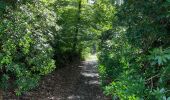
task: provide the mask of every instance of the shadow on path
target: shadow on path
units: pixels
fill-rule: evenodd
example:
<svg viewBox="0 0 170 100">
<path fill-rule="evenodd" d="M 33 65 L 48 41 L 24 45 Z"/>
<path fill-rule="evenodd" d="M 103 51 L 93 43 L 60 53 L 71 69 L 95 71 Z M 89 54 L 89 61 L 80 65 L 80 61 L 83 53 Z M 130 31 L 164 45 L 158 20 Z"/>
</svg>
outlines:
<svg viewBox="0 0 170 100">
<path fill-rule="evenodd" d="M 72 100 L 109 100 L 107 99 L 106 98 L 102 93 L 101 89 L 100 91 L 99 82 L 99 76 L 97 72 L 97 62 L 95 61 L 84 61 L 82 66 L 78 66 L 83 70 L 81 70 L 81 74 L 75 86 L 74 94 L 78 95 L 74 97 L 73 96 Z"/>
<path fill-rule="evenodd" d="M 38 88 L 29 92 L 25 93 L 25 94 L 18 98 L 11 94 L 6 94 L 5 99 L 6 100 L 111 100 L 104 96 L 99 86 L 99 76 L 97 72 L 97 62 L 96 60 L 92 60 L 90 61 L 84 61 L 79 65 L 69 66 L 56 71 L 49 75 L 45 77 L 42 81 L 42 82 Z"/>
</svg>

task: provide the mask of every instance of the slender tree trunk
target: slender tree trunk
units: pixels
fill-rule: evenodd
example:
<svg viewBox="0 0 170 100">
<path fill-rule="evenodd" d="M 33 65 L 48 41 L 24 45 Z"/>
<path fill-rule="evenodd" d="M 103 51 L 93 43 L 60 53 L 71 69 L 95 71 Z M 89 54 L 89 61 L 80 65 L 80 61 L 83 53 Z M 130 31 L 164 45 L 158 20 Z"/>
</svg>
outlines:
<svg viewBox="0 0 170 100">
<path fill-rule="evenodd" d="M 78 0 L 78 7 L 77 20 L 75 33 L 74 38 L 74 42 L 73 40 L 74 44 L 73 42 L 73 49 L 72 47 L 73 51 L 76 51 L 78 40 L 78 36 L 79 30 L 80 24 L 79 26 L 80 22 L 80 18 L 81 10 L 82 4 L 81 6 L 82 0 Z"/>
<path fill-rule="evenodd" d="M 0 90 L 0 100 L 3 100 L 3 92 L 4 91 Z"/>
</svg>

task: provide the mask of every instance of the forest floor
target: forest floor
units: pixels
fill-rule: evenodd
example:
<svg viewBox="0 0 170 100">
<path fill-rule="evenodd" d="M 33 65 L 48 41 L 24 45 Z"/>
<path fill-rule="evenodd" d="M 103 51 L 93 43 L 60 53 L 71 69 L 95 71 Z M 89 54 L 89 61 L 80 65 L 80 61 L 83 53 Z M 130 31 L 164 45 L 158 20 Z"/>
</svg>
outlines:
<svg viewBox="0 0 170 100">
<path fill-rule="evenodd" d="M 91 56 L 91 57 L 87 59 L 89 60 L 83 61 L 79 64 L 73 64 L 72 66 L 68 66 L 57 70 L 47 76 L 43 78 L 41 83 L 40 83 L 39 87 L 33 90 L 23 94 L 22 96 L 18 97 L 9 92 L 4 95 L 4 100 L 111 100 L 103 95 L 101 88 L 100 90 L 99 81 L 99 76 L 97 70 L 97 61 L 95 56 Z"/>
</svg>

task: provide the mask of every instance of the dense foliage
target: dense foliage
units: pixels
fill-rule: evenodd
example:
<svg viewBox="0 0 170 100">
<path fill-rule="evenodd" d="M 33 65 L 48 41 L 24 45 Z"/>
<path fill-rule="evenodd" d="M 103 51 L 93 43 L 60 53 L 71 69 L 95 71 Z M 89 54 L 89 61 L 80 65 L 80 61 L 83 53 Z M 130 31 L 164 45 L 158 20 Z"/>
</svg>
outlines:
<svg viewBox="0 0 170 100">
<path fill-rule="evenodd" d="M 72 62 L 76 59 L 74 58 L 82 58 L 87 51 L 89 51 L 88 48 L 89 47 L 93 44 L 91 40 L 95 39 L 93 38 L 94 35 L 91 30 L 91 25 L 93 18 L 93 11 L 87 0 L 62 0 L 56 2 L 56 11 L 58 15 L 58 23 L 61 28 L 57 34 L 55 36 L 55 40 L 53 44 L 53 48 L 55 49 L 55 54 L 54 58 L 57 59 L 57 64 L 62 65 L 66 63 L 64 62 Z"/>
<path fill-rule="evenodd" d="M 65 64 L 75 61 L 76 58 L 80 58 L 90 52 L 95 53 L 96 49 L 98 50 L 99 66 L 98 70 L 100 75 L 101 85 L 107 95 L 111 95 L 113 99 L 128 100 L 170 100 L 170 46 L 170 0 L 1 0 L 0 3 L 0 80 L 0 90 L 14 90 L 17 95 L 19 95 L 24 92 L 37 86 L 42 75 L 46 75 L 54 70 L 56 66 L 62 66 Z"/>
<path fill-rule="evenodd" d="M 49 41 L 53 39 L 52 29 L 56 29 L 57 32 L 56 18 L 57 18 L 53 10 L 53 8 L 43 1 L 23 2 L 22 1 L 14 3 L 8 2 L 3 2 L 2 0 L 3 7 L 2 5 L 1 11 L 0 34 L 0 81 L 1 85 L 0 83 L 1 88 L 6 90 L 6 89 L 10 88 L 15 90 L 16 94 L 20 95 L 20 93 L 33 88 L 33 87 L 37 86 L 39 80 L 41 75 L 43 75 L 47 74 L 52 71 L 55 67 L 54 60 L 52 59 L 53 55 L 53 51 Z"/>
<path fill-rule="evenodd" d="M 169 100 L 170 94 L 170 62 L 170 36 L 169 34 L 170 30 L 169 26 L 170 26 L 169 18 L 170 20 L 170 15 L 169 11 L 170 3 L 169 1 L 161 0 L 147 0 L 149 1 L 143 0 L 126 0 L 123 4 L 117 7 L 117 11 L 115 15 L 116 19 L 114 21 L 113 28 L 107 31 L 103 32 L 101 41 L 99 59 L 100 63 L 99 70 L 101 78 L 102 84 L 104 88 L 107 95 L 112 95 L 113 99 L 130 100 Z"/>
<path fill-rule="evenodd" d="M 59 24 L 61 28 L 59 32 L 55 35 L 55 40 L 53 44 L 53 46 L 55 49 L 55 59 L 57 59 L 57 64 L 63 64 L 68 61 L 71 62 L 72 62 L 76 55 L 78 58 L 80 55 L 78 47 L 77 48 L 78 44 L 79 40 L 78 41 L 79 30 L 79 26 L 81 19 L 80 21 L 81 8 L 81 4 L 82 4 L 81 0 L 60 0 L 62 1 L 57 1 L 56 4 L 57 5 L 56 12 L 58 13 L 59 21 L 58 19 L 58 24 Z"/>
<path fill-rule="evenodd" d="M 54 70 L 56 66 L 62 66 L 67 63 L 73 62 L 76 58 L 80 58 L 82 54 L 84 48 L 86 48 L 86 43 L 93 38 L 91 34 L 88 38 L 89 31 L 88 31 L 91 20 L 91 16 L 90 18 L 85 15 L 89 14 L 93 14 L 91 10 L 90 6 L 87 1 L 83 0 L 48 0 L 31 0 L 33 1 L 25 0 L 2 0 L 0 3 L 0 15 L 1 13 L 0 31 L 0 90 L 10 90 L 14 91 L 18 95 L 37 86 L 42 75 L 46 75 Z M 88 46 L 92 46 L 89 43 Z"/>
</svg>

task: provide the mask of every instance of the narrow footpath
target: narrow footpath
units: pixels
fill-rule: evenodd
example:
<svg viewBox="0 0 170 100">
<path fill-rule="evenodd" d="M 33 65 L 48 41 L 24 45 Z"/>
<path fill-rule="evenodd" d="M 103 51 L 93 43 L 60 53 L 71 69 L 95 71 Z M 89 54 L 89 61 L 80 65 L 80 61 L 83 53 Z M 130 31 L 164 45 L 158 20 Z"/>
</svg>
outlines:
<svg viewBox="0 0 170 100">
<path fill-rule="evenodd" d="M 9 93 L 5 95 L 4 99 L 7 100 L 111 100 L 104 96 L 100 88 L 99 83 L 99 76 L 97 72 L 97 63 L 96 59 L 89 59 L 91 60 L 84 61 L 79 64 L 73 66 L 69 66 L 58 70 L 45 77 L 42 81 L 39 87 L 33 90 L 26 93 L 19 97 L 15 97 L 15 96 Z"/>
</svg>

